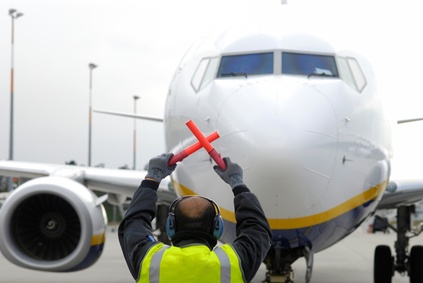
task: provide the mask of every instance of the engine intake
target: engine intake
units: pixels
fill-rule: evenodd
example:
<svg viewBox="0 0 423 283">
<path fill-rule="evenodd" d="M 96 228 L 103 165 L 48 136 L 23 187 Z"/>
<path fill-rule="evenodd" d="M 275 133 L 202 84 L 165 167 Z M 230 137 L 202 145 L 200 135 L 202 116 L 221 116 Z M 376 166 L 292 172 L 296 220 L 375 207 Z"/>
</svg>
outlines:
<svg viewBox="0 0 423 283">
<path fill-rule="evenodd" d="M 62 259 L 69 255 L 76 249 L 81 237 L 81 225 L 78 216 L 72 206 L 65 200 L 59 196 L 51 194 L 39 194 L 28 198 L 18 205 L 13 215 L 10 227 L 10 232 L 14 241 L 16 246 L 26 253 L 31 258 L 50 261 Z"/>
<path fill-rule="evenodd" d="M 60 177 L 43 177 L 26 182 L 10 195 L 0 210 L 0 248 L 5 257 L 13 263 L 22 267 L 38 270 L 63 272 L 80 270 L 90 266 L 96 262 L 102 252 L 104 244 L 107 219 L 103 206 L 99 202 L 97 196 L 81 184 L 69 179 Z"/>
</svg>

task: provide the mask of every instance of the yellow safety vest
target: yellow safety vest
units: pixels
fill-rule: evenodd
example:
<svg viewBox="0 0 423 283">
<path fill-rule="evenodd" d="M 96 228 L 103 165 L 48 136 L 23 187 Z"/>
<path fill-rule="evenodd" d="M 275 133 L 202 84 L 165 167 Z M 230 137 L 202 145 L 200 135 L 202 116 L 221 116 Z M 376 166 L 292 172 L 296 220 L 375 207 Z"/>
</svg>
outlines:
<svg viewBox="0 0 423 283">
<path fill-rule="evenodd" d="M 197 245 L 187 246 L 182 248 L 173 246 L 168 246 L 160 243 L 151 247 L 143 260 L 140 268 L 138 283 L 166 283 L 170 282 L 175 283 L 181 282 L 186 283 L 194 282 L 211 283 L 221 283 L 244 282 L 242 271 L 238 257 L 236 253 L 230 245 L 226 244 L 211 251 L 206 245 Z"/>
</svg>

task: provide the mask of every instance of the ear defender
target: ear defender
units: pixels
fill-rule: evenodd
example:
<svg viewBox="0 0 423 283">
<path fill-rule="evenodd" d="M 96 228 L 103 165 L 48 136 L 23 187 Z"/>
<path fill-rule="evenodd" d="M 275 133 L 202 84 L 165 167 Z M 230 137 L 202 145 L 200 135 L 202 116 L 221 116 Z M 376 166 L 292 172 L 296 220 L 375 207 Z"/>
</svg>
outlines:
<svg viewBox="0 0 423 283">
<path fill-rule="evenodd" d="M 167 234 L 170 239 L 173 238 L 176 232 L 175 225 L 175 219 L 174 214 L 173 212 L 169 212 L 166 222 L 166 232 Z"/>
<path fill-rule="evenodd" d="M 191 197 L 193 196 L 184 196 L 186 197 L 181 197 L 174 200 L 169 207 L 169 213 L 166 222 L 166 232 L 169 238 L 171 239 L 175 236 L 176 232 L 176 222 L 174 212 L 177 203 L 181 201 L 181 200 L 185 198 Z M 216 214 L 213 220 L 212 233 L 213 237 L 219 240 L 223 232 L 223 226 L 224 228 L 223 220 L 220 213 L 220 210 L 217 204 L 212 200 L 205 197 L 199 196 L 211 202 L 215 209 L 216 213 Z"/>
<path fill-rule="evenodd" d="M 173 212 L 177 203 L 183 199 L 182 197 L 174 200 L 169 207 L 169 211 L 168 216 L 166 222 L 166 232 L 168 236 L 169 239 L 172 239 L 174 236 L 176 232 L 176 226 L 175 217 Z"/>
<path fill-rule="evenodd" d="M 220 210 L 216 203 L 215 204 L 213 200 L 212 202 L 217 210 L 218 211 L 215 217 L 214 216 L 213 231 L 213 235 L 218 241 L 222 235 L 223 231 L 224 223 L 223 225 L 223 220 L 220 214 Z"/>
</svg>

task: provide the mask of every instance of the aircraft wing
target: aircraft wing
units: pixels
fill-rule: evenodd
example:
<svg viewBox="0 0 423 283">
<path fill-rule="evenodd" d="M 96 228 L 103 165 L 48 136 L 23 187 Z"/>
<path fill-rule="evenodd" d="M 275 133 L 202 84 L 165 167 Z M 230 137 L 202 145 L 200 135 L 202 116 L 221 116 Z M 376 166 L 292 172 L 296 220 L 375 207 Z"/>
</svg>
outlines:
<svg viewBox="0 0 423 283">
<path fill-rule="evenodd" d="M 423 118 L 410 118 L 412 119 L 408 119 L 398 120 L 397 123 L 399 124 L 412 122 L 423 121 Z"/>
<path fill-rule="evenodd" d="M 32 179 L 41 177 L 56 176 L 67 178 L 78 182 L 90 189 L 110 194 L 109 199 L 110 203 L 120 202 L 112 197 L 118 198 L 123 200 L 127 197 L 132 197 L 135 191 L 146 174 L 146 171 L 139 171 L 119 169 L 113 169 L 65 165 L 49 164 L 2 160 L 0 163 L 0 176 L 19 177 Z M 171 185 L 169 177 L 162 181 L 158 190 L 159 202 L 165 204 L 170 204 L 176 198 L 176 194 Z"/>
<path fill-rule="evenodd" d="M 108 114 L 112 115 L 125 117 L 134 118 L 145 120 L 160 122 L 163 122 L 164 119 L 162 117 L 158 117 L 143 115 L 138 115 L 125 113 L 119 112 L 110 111 L 100 110 L 92 110 L 97 113 Z"/>
<path fill-rule="evenodd" d="M 107 199 L 109 203 L 116 205 L 123 203 L 128 197 L 132 197 L 147 172 L 131 170 L 98 168 L 68 165 L 60 165 L 12 161 L 0 161 L 0 176 L 21 177 L 32 179 L 23 183 L 10 194 L 1 206 L 0 213 L 0 249 L 3 255 L 11 262 L 21 267 L 44 271 L 64 272 L 81 270 L 90 266 L 95 263 L 102 252 L 105 240 L 107 218 L 104 208 L 101 204 Z M 176 197 L 169 177 L 161 182 L 158 190 L 159 204 L 170 204 Z M 93 190 L 107 193 L 100 196 L 96 195 Z M 33 239 L 37 239 L 37 245 L 33 244 Z"/>
<path fill-rule="evenodd" d="M 423 179 L 410 179 L 408 180 L 394 180 L 389 182 L 387 189 L 377 207 L 377 209 L 387 209 L 396 208 L 400 206 L 409 205 L 423 200 Z"/>
<path fill-rule="evenodd" d="M 376 209 L 391 209 L 396 208 L 400 206 L 407 206 L 423 200 L 423 179 L 400 179 L 398 180 L 391 180 L 388 185 L 386 191 L 383 196 Z M 417 118 L 398 120 L 397 123 L 399 124 L 415 122 L 419 121 L 423 121 L 423 118 Z"/>
</svg>

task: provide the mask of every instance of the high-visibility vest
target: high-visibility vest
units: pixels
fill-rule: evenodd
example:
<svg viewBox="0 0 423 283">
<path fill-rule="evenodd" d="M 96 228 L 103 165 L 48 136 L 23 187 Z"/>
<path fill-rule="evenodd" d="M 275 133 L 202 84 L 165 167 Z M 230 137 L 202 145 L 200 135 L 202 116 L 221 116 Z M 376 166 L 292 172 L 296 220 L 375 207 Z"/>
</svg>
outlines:
<svg viewBox="0 0 423 283">
<path fill-rule="evenodd" d="M 142 261 L 140 268 L 138 283 L 166 283 L 170 282 L 175 283 L 181 282 L 186 283 L 194 282 L 211 283 L 221 283 L 244 282 L 241 266 L 237 254 L 230 245 L 226 244 L 211 251 L 206 245 L 194 245 L 183 247 L 168 246 L 161 243 L 152 246 Z"/>
</svg>

